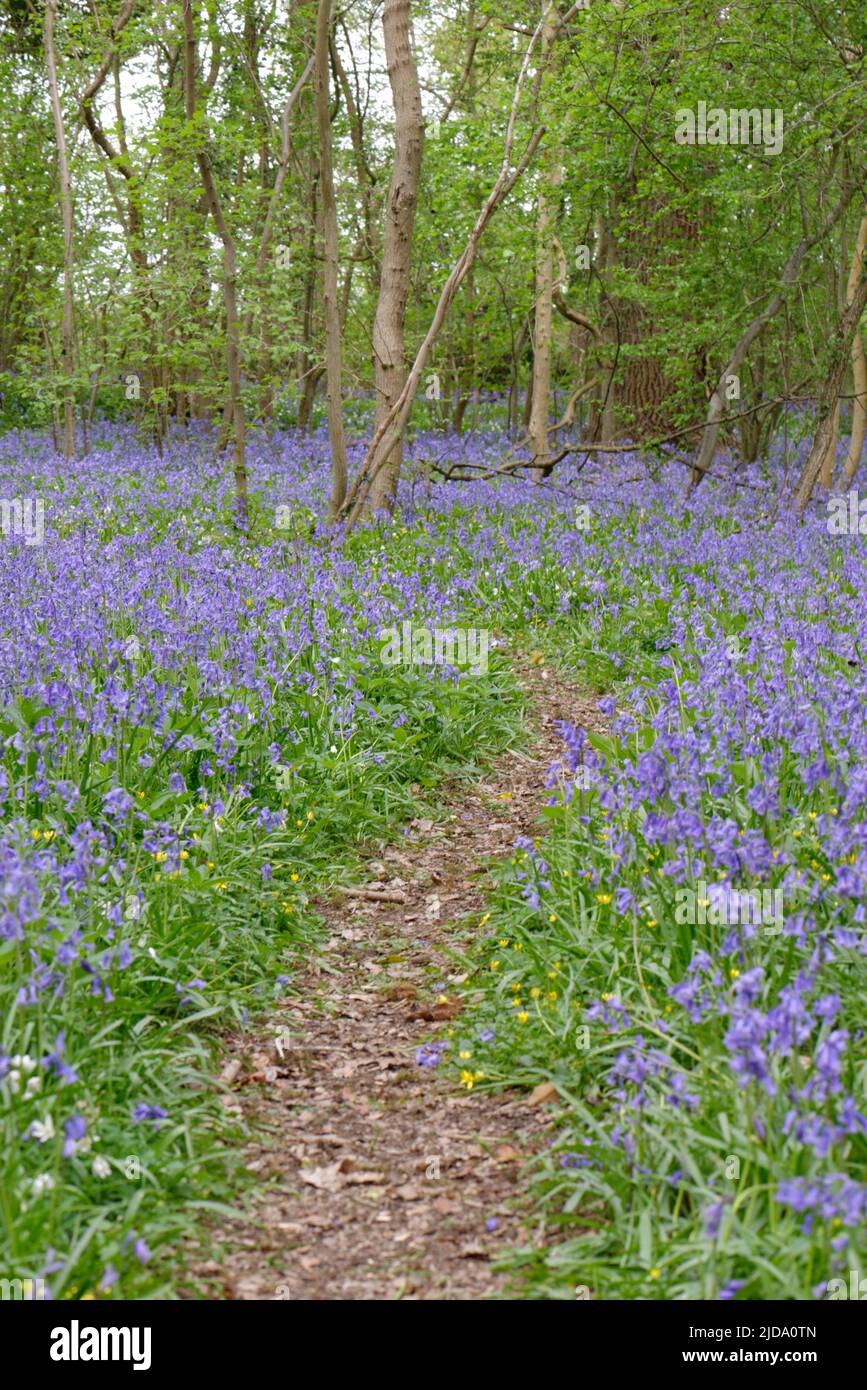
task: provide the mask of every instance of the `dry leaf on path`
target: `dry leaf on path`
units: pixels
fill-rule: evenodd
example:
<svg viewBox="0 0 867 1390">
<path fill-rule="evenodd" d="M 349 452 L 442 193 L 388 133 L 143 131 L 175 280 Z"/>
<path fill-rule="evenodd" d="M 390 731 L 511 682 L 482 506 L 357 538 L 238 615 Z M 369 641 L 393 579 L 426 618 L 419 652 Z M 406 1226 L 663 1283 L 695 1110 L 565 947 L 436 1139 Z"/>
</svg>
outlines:
<svg viewBox="0 0 867 1390">
<path fill-rule="evenodd" d="M 549 1102 L 559 1100 L 559 1093 L 555 1085 L 549 1082 L 543 1082 L 537 1085 L 527 1100 L 527 1104 L 533 1106 Z"/>
<path fill-rule="evenodd" d="M 301 1181 L 320 1190 L 335 1192 L 348 1185 L 359 1184 L 374 1184 L 384 1181 L 383 1173 L 358 1171 L 354 1171 L 354 1161 L 351 1157 L 345 1156 L 332 1164 L 300 1170 L 298 1176 Z"/>
</svg>

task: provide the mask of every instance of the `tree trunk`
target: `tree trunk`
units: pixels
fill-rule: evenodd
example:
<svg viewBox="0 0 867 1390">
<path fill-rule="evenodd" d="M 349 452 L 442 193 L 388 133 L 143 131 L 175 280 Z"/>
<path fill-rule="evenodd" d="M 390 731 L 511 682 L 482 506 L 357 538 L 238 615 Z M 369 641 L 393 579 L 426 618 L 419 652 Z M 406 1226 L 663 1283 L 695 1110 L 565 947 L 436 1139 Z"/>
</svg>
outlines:
<svg viewBox="0 0 867 1390">
<path fill-rule="evenodd" d="M 550 166 L 541 173 L 537 206 L 534 337 L 532 399 L 529 421 L 529 436 L 534 466 L 533 477 L 540 482 L 549 459 L 548 435 L 551 376 L 554 275 L 554 255 L 552 217 L 552 205 L 561 177 L 555 154 L 549 154 Z M 553 0 L 543 0 L 543 24 L 540 47 L 540 73 L 547 65 L 555 29 L 557 11 Z"/>
<path fill-rule="evenodd" d="M 307 263 L 302 306 L 302 346 L 298 354 L 297 366 L 298 386 L 300 392 L 296 425 L 300 432 L 305 433 L 309 430 L 318 372 L 312 361 L 314 330 L 317 267 L 316 262 L 316 249 L 321 217 L 318 184 L 318 172 L 314 174 L 311 167 L 311 212 L 307 248 Z"/>
<path fill-rule="evenodd" d="M 73 212 L 66 137 L 59 97 L 54 36 L 57 14 L 57 0 L 46 0 L 44 24 L 44 37 L 49 89 L 57 152 L 64 249 L 62 345 L 63 349 L 63 450 L 65 458 L 71 459 L 75 452 L 75 417 L 73 387 L 74 364 L 73 237 Z"/>
<path fill-rule="evenodd" d="M 532 161 L 544 133 L 544 127 L 537 127 L 531 136 L 520 160 L 513 170 L 511 164 L 517 113 L 535 41 L 535 33 L 524 58 L 515 88 L 507 130 L 502 164 L 497 178 L 479 213 L 464 249 L 453 266 L 442 289 L 432 318 L 400 394 L 391 411 L 376 430 L 342 509 L 350 527 L 354 524 L 366 503 L 379 470 L 389 458 L 395 445 L 402 437 L 430 353 L 468 271 L 473 263 L 482 237 L 490 219 Z"/>
<path fill-rule="evenodd" d="M 611 272 L 617 261 L 617 246 L 612 228 L 616 207 L 612 207 L 596 216 L 600 283 L 604 292 L 600 295 L 599 318 L 602 328 L 603 340 L 598 358 L 602 368 L 598 390 L 591 399 L 586 436 L 587 442 L 597 442 L 606 447 L 613 443 L 617 427 L 615 392 L 615 377 L 619 330 L 613 309 L 613 302 L 608 291 Z"/>
<path fill-rule="evenodd" d="M 840 389 L 848 358 L 851 354 L 854 336 L 859 330 L 860 320 L 867 303 L 867 267 L 862 263 L 853 296 L 839 322 L 832 346 L 829 367 L 818 408 L 819 421 L 811 449 L 804 464 L 796 493 L 796 506 L 802 512 L 809 500 L 831 443 Z"/>
<path fill-rule="evenodd" d="M 388 418 L 407 381 L 404 354 L 405 313 L 409 289 L 413 229 L 421 165 L 423 134 L 423 119 L 418 75 L 411 39 L 410 0 L 385 0 L 383 27 L 386 57 L 395 115 L 395 153 L 385 217 L 381 282 L 373 332 L 374 373 L 377 429 Z M 393 507 L 402 462 L 403 431 L 380 468 L 369 493 L 368 509 L 373 512 Z"/>
<path fill-rule="evenodd" d="M 862 333 L 859 326 L 855 333 L 852 344 L 853 388 L 854 392 L 852 430 L 844 471 L 845 481 L 850 482 L 857 472 L 867 428 L 867 364 Z M 867 242 L 867 214 L 861 221 L 849 276 L 847 291 L 847 304 L 851 303 L 857 289 L 858 275 L 864 271 Z"/>
<path fill-rule="evenodd" d="M 834 466 L 840 429 L 841 405 L 838 397 L 833 413 L 831 428 L 826 451 L 820 467 L 819 478 L 821 486 L 829 490 L 833 483 Z"/>
<path fill-rule="evenodd" d="M 803 238 L 789 258 L 783 270 L 778 289 L 761 312 L 742 333 L 729 360 L 720 376 L 709 403 L 706 421 L 697 453 L 691 472 L 689 487 L 692 491 L 699 485 L 714 459 L 723 415 L 729 377 L 736 375 L 743 363 L 751 346 L 764 327 L 780 309 L 797 278 L 804 257 L 834 226 L 844 214 L 851 200 L 854 189 L 846 186 L 837 205 L 825 218 L 820 228 L 810 236 Z"/>
<path fill-rule="evenodd" d="M 208 152 L 202 138 L 195 153 L 202 183 L 212 217 L 223 246 L 223 281 L 226 318 L 226 361 L 229 390 L 230 413 L 234 429 L 234 477 L 237 518 L 241 524 L 246 524 L 248 507 L 244 409 L 241 395 L 240 374 L 239 325 L 237 306 L 237 271 L 235 243 L 224 217 L 213 179 Z M 196 116 L 196 45 L 193 23 L 192 0 L 183 0 L 186 115 L 191 126 Z"/>
<path fill-rule="evenodd" d="M 323 298 L 326 339 L 326 366 L 331 466 L 331 493 L 328 517 L 335 520 L 345 499 L 347 480 L 347 467 L 341 392 L 342 377 L 341 332 L 338 304 L 338 230 L 333 178 L 331 121 L 329 107 L 329 41 L 331 22 L 332 0 L 319 0 L 315 56 L 315 84 L 324 244 Z"/>
</svg>

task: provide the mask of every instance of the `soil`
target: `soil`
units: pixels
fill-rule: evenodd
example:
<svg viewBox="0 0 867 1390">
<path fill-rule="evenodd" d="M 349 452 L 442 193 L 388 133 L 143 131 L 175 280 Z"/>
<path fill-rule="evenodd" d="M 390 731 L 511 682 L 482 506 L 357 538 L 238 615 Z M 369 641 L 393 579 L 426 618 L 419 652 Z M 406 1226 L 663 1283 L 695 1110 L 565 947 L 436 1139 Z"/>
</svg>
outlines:
<svg viewBox="0 0 867 1390">
<path fill-rule="evenodd" d="M 559 718 L 601 729 L 603 722 L 594 698 L 572 689 L 534 653 L 513 658 L 532 707 L 525 748 L 500 755 L 482 782 L 445 788 L 446 821 L 411 821 L 398 842 L 366 859 L 367 884 L 316 903 L 329 931 L 307 970 L 298 995 L 281 1000 L 258 1036 L 230 1039 L 222 1079 L 231 1086 L 225 1103 L 241 1112 L 251 1135 L 244 1163 L 262 1178 L 263 1191 L 246 1220 L 224 1224 L 216 1234 L 217 1257 L 190 1270 L 211 1280 L 221 1298 L 240 1300 L 304 1300 L 482 1299 L 506 1293 L 505 1276 L 491 1264 L 506 1247 L 546 1243 L 546 1232 L 527 1200 L 525 1163 L 545 1145 L 557 1108 L 539 1087 L 536 1093 L 459 1090 L 447 1079 L 416 1064 L 416 1049 L 460 1011 L 461 953 L 477 932 L 498 862 L 512 853 L 516 836 L 542 833 L 537 817 L 548 795 L 544 774 L 564 749 L 553 725 Z"/>
</svg>

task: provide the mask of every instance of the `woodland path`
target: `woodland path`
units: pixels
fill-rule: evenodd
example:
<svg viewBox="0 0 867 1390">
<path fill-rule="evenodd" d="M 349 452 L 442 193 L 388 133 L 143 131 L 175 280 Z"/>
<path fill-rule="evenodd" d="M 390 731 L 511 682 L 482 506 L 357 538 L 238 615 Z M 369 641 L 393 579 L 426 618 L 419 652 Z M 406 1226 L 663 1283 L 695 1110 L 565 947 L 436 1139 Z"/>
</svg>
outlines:
<svg viewBox="0 0 867 1390">
<path fill-rule="evenodd" d="M 191 1271 L 209 1279 L 212 1297 L 240 1300 L 285 1299 L 323 1300 L 480 1299 L 505 1291 L 505 1280 L 490 1264 L 501 1248 L 545 1241 L 521 1194 L 523 1164 L 545 1144 L 555 1111 L 521 1091 L 465 1091 L 415 1062 L 416 1049 L 435 1032 L 442 1037 L 461 1004 L 454 988 L 466 978 L 458 954 L 477 931 L 497 861 L 511 854 L 517 836 L 543 833 L 537 817 L 549 794 L 543 783 L 549 766 L 564 750 L 553 724 L 563 717 L 590 728 L 603 726 L 594 698 L 577 692 L 534 654 L 513 659 L 531 706 L 525 747 L 499 755 L 482 782 L 441 790 L 450 817 L 443 823 L 411 821 L 400 844 L 366 860 L 368 882 L 359 896 L 336 894 L 315 904 L 330 932 L 310 961 L 298 995 L 281 1000 L 257 1037 L 233 1039 L 222 1077 L 233 1085 L 228 1104 L 240 1109 L 254 1139 L 245 1152 L 245 1165 L 272 1182 L 245 1222 L 221 1225 L 215 1257 Z"/>
</svg>

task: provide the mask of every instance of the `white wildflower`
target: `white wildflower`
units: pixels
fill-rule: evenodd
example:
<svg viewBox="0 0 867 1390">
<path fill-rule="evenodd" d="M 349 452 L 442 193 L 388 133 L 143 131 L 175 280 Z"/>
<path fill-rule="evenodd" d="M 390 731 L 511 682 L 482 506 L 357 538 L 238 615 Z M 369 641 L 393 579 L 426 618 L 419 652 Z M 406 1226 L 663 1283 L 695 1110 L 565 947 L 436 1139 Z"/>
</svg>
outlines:
<svg viewBox="0 0 867 1390">
<path fill-rule="evenodd" d="M 36 1139 L 39 1143 L 46 1143 L 55 1137 L 55 1130 L 53 1120 L 50 1114 L 47 1114 L 44 1121 L 33 1121 L 30 1132 L 32 1137 Z"/>
</svg>

